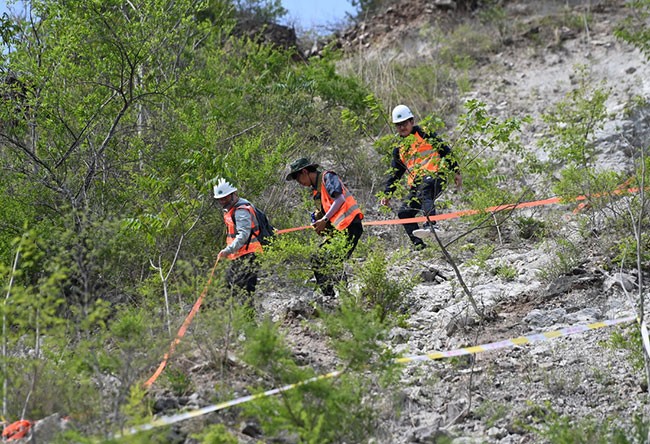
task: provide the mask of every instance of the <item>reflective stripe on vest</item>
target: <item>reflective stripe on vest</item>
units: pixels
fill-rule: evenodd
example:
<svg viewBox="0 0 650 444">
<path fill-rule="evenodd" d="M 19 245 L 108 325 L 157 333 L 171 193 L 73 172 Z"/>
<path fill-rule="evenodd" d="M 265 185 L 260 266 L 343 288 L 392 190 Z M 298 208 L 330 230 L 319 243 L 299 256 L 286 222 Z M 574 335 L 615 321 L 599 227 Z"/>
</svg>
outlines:
<svg viewBox="0 0 650 444">
<path fill-rule="evenodd" d="M 259 241 L 258 237 L 255 233 L 259 233 L 258 223 L 253 206 L 247 203 L 242 203 L 234 206 L 223 215 L 227 230 L 226 244 L 228 245 L 232 244 L 237 236 L 237 231 L 234 219 L 234 214 L 237 209 L 243 208 L 249 211 L 251 215 L 251 233 L 250 240 L 234 253 L 227 255 L 228 259 L 235 259 L 244 255 L 252 253 L 258 253 L 263 251 L 262 246 Z"/>
<path fill-rule="evenodd" d="M 407 149 L 405 146 L 400 147 L 400 156 L 402 163 L 406 166 L 408 174 L 408 186 L 413 185 L 415 179 L 420 175 L 438 172 L 439 168 L 440 158 L 439 152 L 416 132 L 412 135 L 416 138 Z"/>
<path fill-rule="evenodd" d="M 344 203 L 339 208 L 333 216 L 331 220 L 332 225 L 339 230 L 343 230 L 349 226 L 358 214 L 362 220 L 363 219 L 363 215 L 355 199 L 349 192 L 341 180 L 342 189 L 342 193 L 345 199 Z M 329 194 L 326 189 L 325 182 L 325 175 L 331 172 L 328 171 L 322 172 L 321 187 L 321 200 L 324 212 L 326 213 L 331 207 L 334 200 Z M 316 194 L 315 189 L 312 193 Z"/>
</svg>

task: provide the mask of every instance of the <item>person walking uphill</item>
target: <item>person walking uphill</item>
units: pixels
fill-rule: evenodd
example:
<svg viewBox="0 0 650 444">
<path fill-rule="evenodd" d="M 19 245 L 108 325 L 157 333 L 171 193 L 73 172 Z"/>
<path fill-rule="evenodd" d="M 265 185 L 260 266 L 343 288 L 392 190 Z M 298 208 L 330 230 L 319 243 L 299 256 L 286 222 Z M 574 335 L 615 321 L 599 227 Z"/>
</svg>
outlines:
<svg viewBox="0 0 650 444">
<path fill-rule="evenodd" d="M 286 177 L 287 181 L 295 180 L 302 186 L 311 188 L 313 198 L 317 209 L 312 226 L 317 233 L 324 236 L 325 240 L 320 244 L 318 253 L 312 257 L 312 267 L 316 281 L 325 297 L 334 297 L 334 285 L 341 280 L 343 273 L 343 261 L 351 256 L 356 247 L 363 232 L 362 220 L 363 215 L 355 199 L 336 173 L 332 171 L 326 171 L 322 172 L 318 170 L 319 165 L 302 156 L 289 165 L 290 172 Z M 345 251 L 332 252 L 327 246 L 331 240 L 331 235 L 336 230 L 345 231 L 347 238 L 347 243 Z"/>
<path fill-rule="evenodd" d="M 436 215 L 435 200 L 443 191 L 446 183 L 446 173 L 450 170 L 455 172 L 455 182 L 458 189 L 462 188 L 462 178 L 457 162 L 450 157 L 451 149 L 443 142 L 435 132 L 431 133 L 426 132 L 414 123 L 414 116 L 409 108 L 404 105 L 397 105 L 392 112 L 392 121 L 396 126 L 397 131 L 402 140 L 393 150 L 391 164 L 391 175 L 386 179 L 385 194 L 389 196 L 395 191 L 398 181 L 408 172 L 407 183 L 410 191 L 398 211 L 398 218 L 402 219 L 415 217 L 421 210 L 424 215 Z M 421 230 L 417 223 L 404 224 L 404 229 L 416 249 L 427 247 L 421 238 L 431 234 L 431 230 L 435 228 L 435 220 L 432 224 L 425 223 Z M 390 197 L 386 197 L 380 200 L 382 205 L 389 205 Z"/>
<path fill-rule="evenodd" d="M 243 294 L 243 304 L 253 309 L 253 299 L 258 277 L 258 266 L 255 255 L 262 252 L 262 246 L 258 238 L 260 232 L 254 206 L 247 200 L 239 197 L 236 188 L 224 179 L 220 178 L 214 188 L 214 195 L 224 212 L 223 216 L 227 231 L 226 240 L 226 247 L 221 250 L 218 255 L 219 259 L 224 257 L 232 261 L 226 273 L 226 279 L 231 290 L 238 290 L 237 293 Z"/>
</svg>

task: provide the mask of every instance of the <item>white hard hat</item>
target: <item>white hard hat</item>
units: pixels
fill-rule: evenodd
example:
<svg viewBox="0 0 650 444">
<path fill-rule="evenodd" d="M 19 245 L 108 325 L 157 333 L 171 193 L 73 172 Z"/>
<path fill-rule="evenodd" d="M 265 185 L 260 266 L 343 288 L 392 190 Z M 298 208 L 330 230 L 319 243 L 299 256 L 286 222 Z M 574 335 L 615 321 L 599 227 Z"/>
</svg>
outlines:
<svg viewBox="0 0 650 444">
<path fill-rule="evenodd" d="M 407 106 L 403 105 L 398 105 L 393 109 L 392 114 L 392 123 L 399 123 L 407 120 L 414 117 L 412 112 Z"/>
<path fill-rule="evenodd" d="M 214 187 L 214 198 L 219 199 L 225 197 L 237 191 L 237 189 L 223 178 L 220 178 L 217 183 Z"/>
</svg>

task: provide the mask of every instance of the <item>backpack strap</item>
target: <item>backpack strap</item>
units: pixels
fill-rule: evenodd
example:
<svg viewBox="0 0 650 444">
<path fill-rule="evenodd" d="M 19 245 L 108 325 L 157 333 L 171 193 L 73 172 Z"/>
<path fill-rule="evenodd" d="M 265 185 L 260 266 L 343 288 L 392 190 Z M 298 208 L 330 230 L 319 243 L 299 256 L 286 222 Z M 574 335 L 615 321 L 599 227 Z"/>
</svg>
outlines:
<svg viewBox="0 0 650 444">
<path fill-rule="evenodd" d="M 257 239 L 261 231 L 260 223 L 258 219 L 257 224 L 257 234 L 254 234 L 252 227 L 253 223 L 253 219 L 251 219 L 251 228 L 248 239 L 245 245 L 247 249 L 254 235 Z M 235 209 L 236 209 L 242 206 L 246 206 L 252 209 L 252 217 L 257 218 L 257 213 L 255 207 L 252 203 L 239 202 L 235 205 Z M 233 218 L 233 222 L 236 227 L 236 218 Z"/>
</svg>

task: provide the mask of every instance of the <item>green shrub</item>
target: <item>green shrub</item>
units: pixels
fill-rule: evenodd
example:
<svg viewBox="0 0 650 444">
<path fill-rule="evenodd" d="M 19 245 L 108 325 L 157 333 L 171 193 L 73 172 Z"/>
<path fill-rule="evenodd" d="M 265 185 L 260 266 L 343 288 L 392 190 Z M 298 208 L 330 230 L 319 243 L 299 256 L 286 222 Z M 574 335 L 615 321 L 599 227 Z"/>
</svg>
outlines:
<svg viewBox="0 0 650 444">
<path fill-rule="evenodd" d="M 637 246 L 637 239 L 633 236 L 625 236 L 617 241 L 613 248 L 614 248 L 616 254 L 612 260 L 616 267 L 622 267 L 628 269 L 632 269 L 637 267 L 637 256 L 636 252 Z M 641 233 L 641 256 L 642 266 L 648 267 L 650 263 L 650 235 L 646 233 Z"/>
<path fill-rule="evenodd" d="M 466 262 L 469 265 L 476 265 L 481 269 L 485 269 L 487 265 L 486 262 L 493 254 L 495 250 L 495 246 L 491 244 L 486 244 L 488 245 L 483 245 L 476 249 L 474 256 Z"/>
<path fill-rule="evenodd" d="M 222 424 L 218 424 L 209 426 L 199 434 L 194 434 L 191 436 L 202 444 L 237 444 L 240 442 L 236 437 L 229 433 L 227 428 Z"/>
<path fill-rule="evenodd" d="M 398 314 L 403 307 L 404 298 L 418 282 L 412 277 L 395 275 L 394 271 L 389 270 L 389 263 L 386 253 L 377 249 L 370 250 L 365 261 L 357 271 L 355 275 L 358 285 L 357 296 L 361 302 L 377 313 L 380 322 L 384 322 L 390 317 Z"/>
<path fill-rule="evenodd" d="M 179 369 L 167 368 L 165 372 L 166 385 L 169 387 L 174 396 L 178 397 L 187 395 L 189 393 L 193 390 L 193 386 L 192 382 L 190 378 L 186 373 Z"/>
<path fill-rule="evenodd" d="M 540 239 L 545 236 L 546 226 L 545 221 L 531 217 L 515 217 L 514 220 L 515 226 L 517 227 L 519 236 L 524 239 Z"/>
<path fill-rule="evenodd" d="M 482 420 L 488 428 L 494 427 L 498 421 L 504 419 L 511 410 L 509 406 L 491 401 L 486 400 L 480 403 L 476 408 L 474 412 L 474 415 Z"/>
<path fill-rule="evenodd" d="M 541 270 L 539 274 L 542 279 L 549 282 L 563 275 L 568 273 L 580 263 L 583 257 L 582 255 L 583 251 L 578 246 L 567 239 L 558 238 L 553 240 L 552 245 L 548 247 L 552 249 L 554 255 L 553 259 L 546 269 Z"/>
<path fill-rule="evenodd" d="M 618 328 L 611 335 L 608 341 L 605 341 L 603 345 L 608 348 L 614 350 L 626 350 L 628 353 L 628 359 L 635 370 L 641 371 L 645 368 L 644 355 L 644 347 L 640 327 L 636 324 L 631 324 L 631 325 Z"/>
<path fill-rule="evenodd" d="M 319 443 L 359 442 L 373 435 L 378 426 L 377 413 L 368 397 L 373 391 L 374 383 L 364 372 L 355 372 L 355 368 L 367 368 L 370 363 L 377 362 L 377 351 L 382 349 L 378 341 L 383 328 L 373 319 L 374 315 L 366 314 L 353 304 L 344 303 L 340 314 L 336 312 L 327 316 L 327 329 L 340 356 L 348 365 L 349 371 L 337 377 L 323 377 L 287 391 L 276 397 L 264 397 L 243 406 L 245 414 L 257 418 L 265 434 L 271 437 L 287 433 L 297 438 L 300 442 Z M 243 357 L 245 361 L 256 368 L 275 387 L 301 382 L 316 376 L 312 369 L 298 366 L 277 325 L 267 319 L 258 327 L 249 330 Z M 386 359 L 378 361 L 382 366 L 393 362 L 387 354 Z M 379 373 L 380 366 L 375 366 L 373 372 Z M 256 393 L 265 390 L 261 387 L 252 391 Z"/>
<path fill-rule="evenodd" d="M 495 267 L 493 271 L 495 275 L 500 277 L 507 281 L 512 281 L 517 277 L 518 273 L 515 267 L 511 265 L 506 265 L 500 264 Z"/>
</svg>

